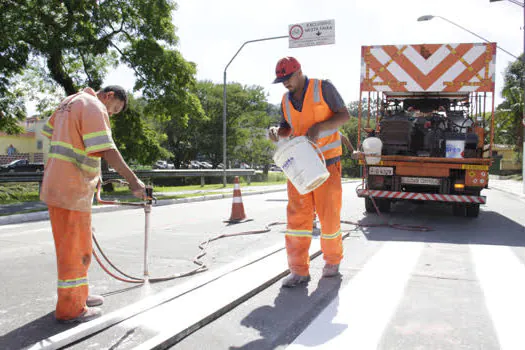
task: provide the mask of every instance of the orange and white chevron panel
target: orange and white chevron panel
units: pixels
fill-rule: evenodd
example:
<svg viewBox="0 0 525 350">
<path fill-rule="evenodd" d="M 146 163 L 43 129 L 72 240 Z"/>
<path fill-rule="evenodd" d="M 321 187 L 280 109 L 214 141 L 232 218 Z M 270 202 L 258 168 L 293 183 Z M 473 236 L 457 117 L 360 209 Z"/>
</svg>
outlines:
<svg viewBox="0 0 525 350">
<path fill-rule="evenodd" d="M 464 43 L 460 44 L 434 44 L 367 46 L 362 46 L 361 85 L 361 91 L 424 92 L 494 92 L 495 82 L 495 65 L 496 43 Z"/>
</svg>

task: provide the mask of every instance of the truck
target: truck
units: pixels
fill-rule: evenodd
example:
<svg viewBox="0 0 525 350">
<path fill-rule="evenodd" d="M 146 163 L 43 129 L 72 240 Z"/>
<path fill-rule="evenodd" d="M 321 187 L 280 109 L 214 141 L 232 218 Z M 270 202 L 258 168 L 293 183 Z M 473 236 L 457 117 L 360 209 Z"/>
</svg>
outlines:
<svg viewBox="0 0 525 350">
<path fill-rule="evenodd" d="M 358 124 L 358 144 L 372 138 L 379 139 L 380 151 L 359 157 L 363 175 L 362 187 L 357 190 L 358 197 L 364 198 L 366 211 L 372 213 L 379 211 L 388 212 L 395 201 L 438 202 L 451 204 L 453 216 L 479 217 L 480 205 L 486 204 L 486 198 L 481 193 L 488 185 L 494 136 L 495 73 L 496 43 L 462 43 L 457 44 L 431 44 L 364 46 L 360 49 L 362 56 Z"/>
<path fill-rule="evenodd" d="M 30 160 L 24 159 L 18 159 L 4 165 L 0 165 L 0 173 L 26 172 L 40 172 L 44 171 L 44 163 L 32 163 L 28 161 Z"/>
</svg>

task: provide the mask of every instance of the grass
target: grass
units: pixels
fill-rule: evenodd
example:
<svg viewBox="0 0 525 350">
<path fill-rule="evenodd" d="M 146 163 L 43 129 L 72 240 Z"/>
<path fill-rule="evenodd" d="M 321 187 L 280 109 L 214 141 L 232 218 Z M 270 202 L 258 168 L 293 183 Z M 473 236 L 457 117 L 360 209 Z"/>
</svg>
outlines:
<svg viewBox="0 0 525 350">
<path fill-rule="evenodd" d="M 38 183 L 10 183 L 6 184 L 0 184 L 0 204 L 9 204 L 39 200 L 39 194 Z"/>
<path fill-rule="evenodd" d="M 10 183 L 6 184 L 0 184 L 0 204 L 14 204 L 26 202 L 39 201 L 39 188 L 38 183 Z M 162 195 L 163 193 L 189 191 L 206 191 L 206 195 L 211 195 L 221 193 L 216 191 L 224 189 L 223 184 L 207 184 L 202 187 L 199 185 L 177 186 L 162 186 L 154 187 L 154 192 L 163 199 L 172 199 L 194 197 L 204 195 L 201 193 L 193 193 L 173 195 Z M 264 182 L 251 182 L 250 186 L 263 186 L 283 184 L 287 181 L 283 173 L 268 173 L 268 181 Z M 123 197 L 132 195 L 127 186 L 115 185 L 115 191 L 112 193 L 103 193 L 102 197 Z M 244 178 L 240 178 L 242 188 L 248 186 Z M 233 184 L 228 184 L 226 188 L 233 188 Z"/>
</svg>

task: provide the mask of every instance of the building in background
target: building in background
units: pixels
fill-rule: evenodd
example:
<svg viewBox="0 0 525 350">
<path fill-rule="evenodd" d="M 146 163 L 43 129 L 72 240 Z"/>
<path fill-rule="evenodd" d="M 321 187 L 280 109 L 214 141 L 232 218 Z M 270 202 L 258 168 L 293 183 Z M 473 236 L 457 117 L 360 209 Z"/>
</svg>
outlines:
<svg viewBox="0 0 525 350">
<path fill-rule="evenodd" d="M 24 129 L 24 133 L 17 135 L 9 135 L 0 131 L 0 164 L 6 164 L 14 160 L 21 159 L 26 159 L 34 163 L 46 162 L 49 149 L 49 140 L 41 134 L 41 132 L 47 120 L 38 116 L 32 116 L 20 124 Z"/>
</svg>

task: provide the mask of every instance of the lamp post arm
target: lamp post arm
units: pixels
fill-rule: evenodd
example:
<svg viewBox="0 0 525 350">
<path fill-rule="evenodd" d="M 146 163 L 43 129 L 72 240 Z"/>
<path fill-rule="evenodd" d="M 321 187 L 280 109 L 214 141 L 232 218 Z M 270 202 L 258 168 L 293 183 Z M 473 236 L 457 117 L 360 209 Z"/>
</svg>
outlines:
<svg viewBox="0 0 525 350">
<path fill-rule="evenodd" d="M 490 43 L 490 41 L 471 31 L 454 22 L 451 21 L 444 17 L 440 16 L 434 16 L 446 21 L 451 24 L 460 28 L 479 38 L 484 41 L 488 43 Z M 498 46 L 497 47 L 497 48 L 515 58 L 516 59 L 518 59 L 518 57 L 506 50 Z"/>
<path fill-rule="evenodd" d="M 270 40 L 288 38 L 288 36 L 278 36 L 272 37 L 251 40 L 244 42 L 232 58 L 225 67 L 223 75 L 223 129 L 223 186 L 226 187 L 227 183 L 226 174 L 227 164 L 227 121 L 226 123 L 227 105 L 226 101 L 227 99 L 226 89 L 227 81 L 227 69 L 233 61 L 243 48 L 246 45 L 250 43 Z"/>
</svg>

